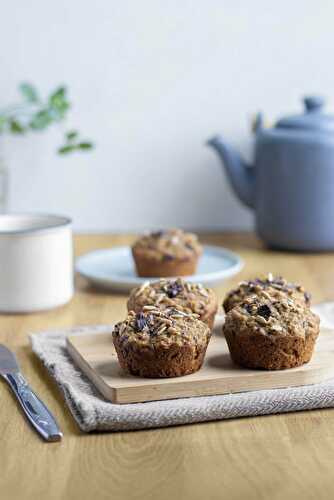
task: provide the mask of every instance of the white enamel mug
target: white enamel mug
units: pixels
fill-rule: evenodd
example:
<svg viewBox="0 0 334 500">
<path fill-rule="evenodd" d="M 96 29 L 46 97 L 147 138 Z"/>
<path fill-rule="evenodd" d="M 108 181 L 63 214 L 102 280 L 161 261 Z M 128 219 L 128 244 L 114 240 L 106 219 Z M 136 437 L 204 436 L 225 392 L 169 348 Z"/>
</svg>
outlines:
<svg viewBox="0 0 334 500">
<path fill-rule="evenodd" d="M 19 313 L 38 311 L 53 308 L 67 303 L 73 297 L 73 249 L 71 220 L 67 217 L 52 215 L 9 214 L 0 216 L 0 312 Z"/>
</svg>

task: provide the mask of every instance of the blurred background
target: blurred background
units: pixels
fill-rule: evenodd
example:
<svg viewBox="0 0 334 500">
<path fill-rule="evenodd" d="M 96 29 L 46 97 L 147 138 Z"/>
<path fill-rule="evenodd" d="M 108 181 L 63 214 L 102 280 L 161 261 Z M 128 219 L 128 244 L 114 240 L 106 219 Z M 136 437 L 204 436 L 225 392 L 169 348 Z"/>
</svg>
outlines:
<svg viewBox="0 0 334 500">
<path fill-rule="evenodd" d="M 55 153 L 60 138 L 57 127 L 45 133 L 19 137 L 2 137 L 0 150 L 9 168 L 9 210 L 14 211 L 34 211 L 64 213 L 73 217 L 76 231 L 127 231 L 176 225 L 194 229 L 236 229 L 252 227 L 253 217 L 236 199 L 230 189 L 217 157 L 204 143 L 218 131 L 242 151 L 246 159 L 252 156 L 251 120 L 255 112 L 261 110 L 270 124 L 276 117 L 301 110 L 301 96 L 318 92 L 328 98 L 330 110 L 334 104 L 334 69 L 331 64 L 334 47 L 333 21 L 334 5 L 331 1 L 283 0 L 279 2 L 211 0 L 204 2 L 170 0 L 166 2 L 151 0 L 97 0 L 93 2 L 31 0 L 27 2 L 13 0 L 6 5 L 6 14 L 1 21 L 1 52 L 2 76 L 0 83 L 1 105 L 17 99 L 17 84 L 22 81 L 32 81 L 45 93 L 58 84 L 67 84 L 73 107 L 68 125 L 81 130 L 97 144 L 92 152 L 61 157 Z"/>
</svg>

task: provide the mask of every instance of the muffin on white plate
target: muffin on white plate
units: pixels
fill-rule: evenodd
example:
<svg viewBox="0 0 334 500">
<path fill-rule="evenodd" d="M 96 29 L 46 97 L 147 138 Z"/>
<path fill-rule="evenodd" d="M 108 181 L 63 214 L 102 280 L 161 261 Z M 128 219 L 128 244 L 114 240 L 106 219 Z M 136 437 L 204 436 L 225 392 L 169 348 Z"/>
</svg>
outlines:
<svg viewBox="0 0 334 500">
<path fill-rule="evenodd" d="M 132 253 L 135 263 L 138 276 L 145 277 L 172 277 L 192 275 L 196 272 L 197 265 L 199 258 L 202 253 L 202 248 L 196 235 L 192 233 L 186 233 L 179 229 L 171 229 L 167 230 L 155 232 L 142 236 L 136 240 L 132 248 Z"/>
</svg>

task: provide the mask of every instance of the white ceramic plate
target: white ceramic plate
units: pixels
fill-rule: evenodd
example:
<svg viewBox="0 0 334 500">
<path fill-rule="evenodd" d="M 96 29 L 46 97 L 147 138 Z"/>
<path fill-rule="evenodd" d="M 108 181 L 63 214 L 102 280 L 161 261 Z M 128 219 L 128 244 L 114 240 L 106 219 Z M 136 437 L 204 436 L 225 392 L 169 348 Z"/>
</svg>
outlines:
<svg viewBox="0 0 334 500">
<path fill-rule="evenodd" d="M 126 246 L 121 246 L 108 249 L 97 250 L 81 256 L 76 261 L 76 271 L 78 272 L 96 286 L 115 291 L 126 292 L 148 280 L 148 278 L 139 278 L 136 274 L 130 248 Z M 204 246 L 204 250 L 199 262 L 197 274 L 184 278 L 191 282 L 198 282 L 208 286 L 214 286 L 239 272 L 243 268 L 243 263 L 240 257 L 234 253 L 221 247 L 209 246 Z M 154 278 L 149 278 L 150 281 L 154 281 Z"/>
</svg>

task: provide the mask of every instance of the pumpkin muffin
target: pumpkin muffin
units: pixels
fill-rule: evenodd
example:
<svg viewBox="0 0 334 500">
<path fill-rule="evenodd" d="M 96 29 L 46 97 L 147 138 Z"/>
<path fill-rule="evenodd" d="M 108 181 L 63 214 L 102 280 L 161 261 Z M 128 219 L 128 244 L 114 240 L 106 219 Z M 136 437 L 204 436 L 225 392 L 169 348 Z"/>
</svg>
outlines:
<svg viewBox="0 0 334 500">
<path fill-rule="evenodd" d="M 144 306 L 143 311 L 137 313 L 130 311 L 126 319 L 115 326 L 113 333 L 113 341 L 121 367 L 127 372 L 137 376 L 153 378 L 170 377 L 176 377 L 190 374 L 199 370 L 202 365 L 211 334 L 210 330 L 203 322 L 198 320 L 195 315 L 182 312 L 171 308 L 163 311 L 153 306 Z"/>
<path fill-rule="evenodd" d="M 239 365 L 250 368 L 258 368 L 270 370 L 279 370 L 299 366 L 310 361 L 319 332 L 319 317 L 299 302 L 293 300 L 287 296 L 273 297 L 269 293 L 264 292 L 260 294 L 249 297 L 237 305 L 227 313 L 223 330 L 233 361 Z"/>
<path fill-rule="evenodd" d="M 195 274 L 198 260 L 202 252 L 202 248 L 196 235 L 191 233 L 186 233 L 179 229 L 171 229 L 169 230 L 155 232 L 148 235 L 140 237 L 134 244 L 132 248 L 132 252 L 136 267 L 137 274 L 142 277 L 162 277 L 185 276 Z"/>
<path fill-rule="evenodd" d="M 223 303 L 223 307 L 226 313 L 230 311 L 232 308 L 241 303 L 248 297 L 252 295 L 256 295 L 264 291 L 275 297 L 282 297 L 286 296 L 292 298 L 300 303 L 309 307 L 311 302 L 311 296 L 301 285 L 289 282 L 281 277 L 273 277 L 271 273 L 269 273 L 267 278 L 262 279 L 256 278 L 253 280 L 241 282 L 237 288 L 228 293 Z"/>
<path fill-rule="evenodd" d="M 134 310 L 137 314 L 147 305 L 153 305 L 163 309 L 172 307 L 178 310 L 181 310 L 187 313 L 194 313 L 198 315 L 199 319 L 208 325 L 211 330 L 213 327 L 214 321 L 218 306 L 217 299 L 213 291 L 200 284 L 187 283 L 180 278 L 172 280 L 164 279 L 151 283 L 148 282 L 141 286 L 132 290 L 127 305 L 128 311 Z"/>
</svg>

